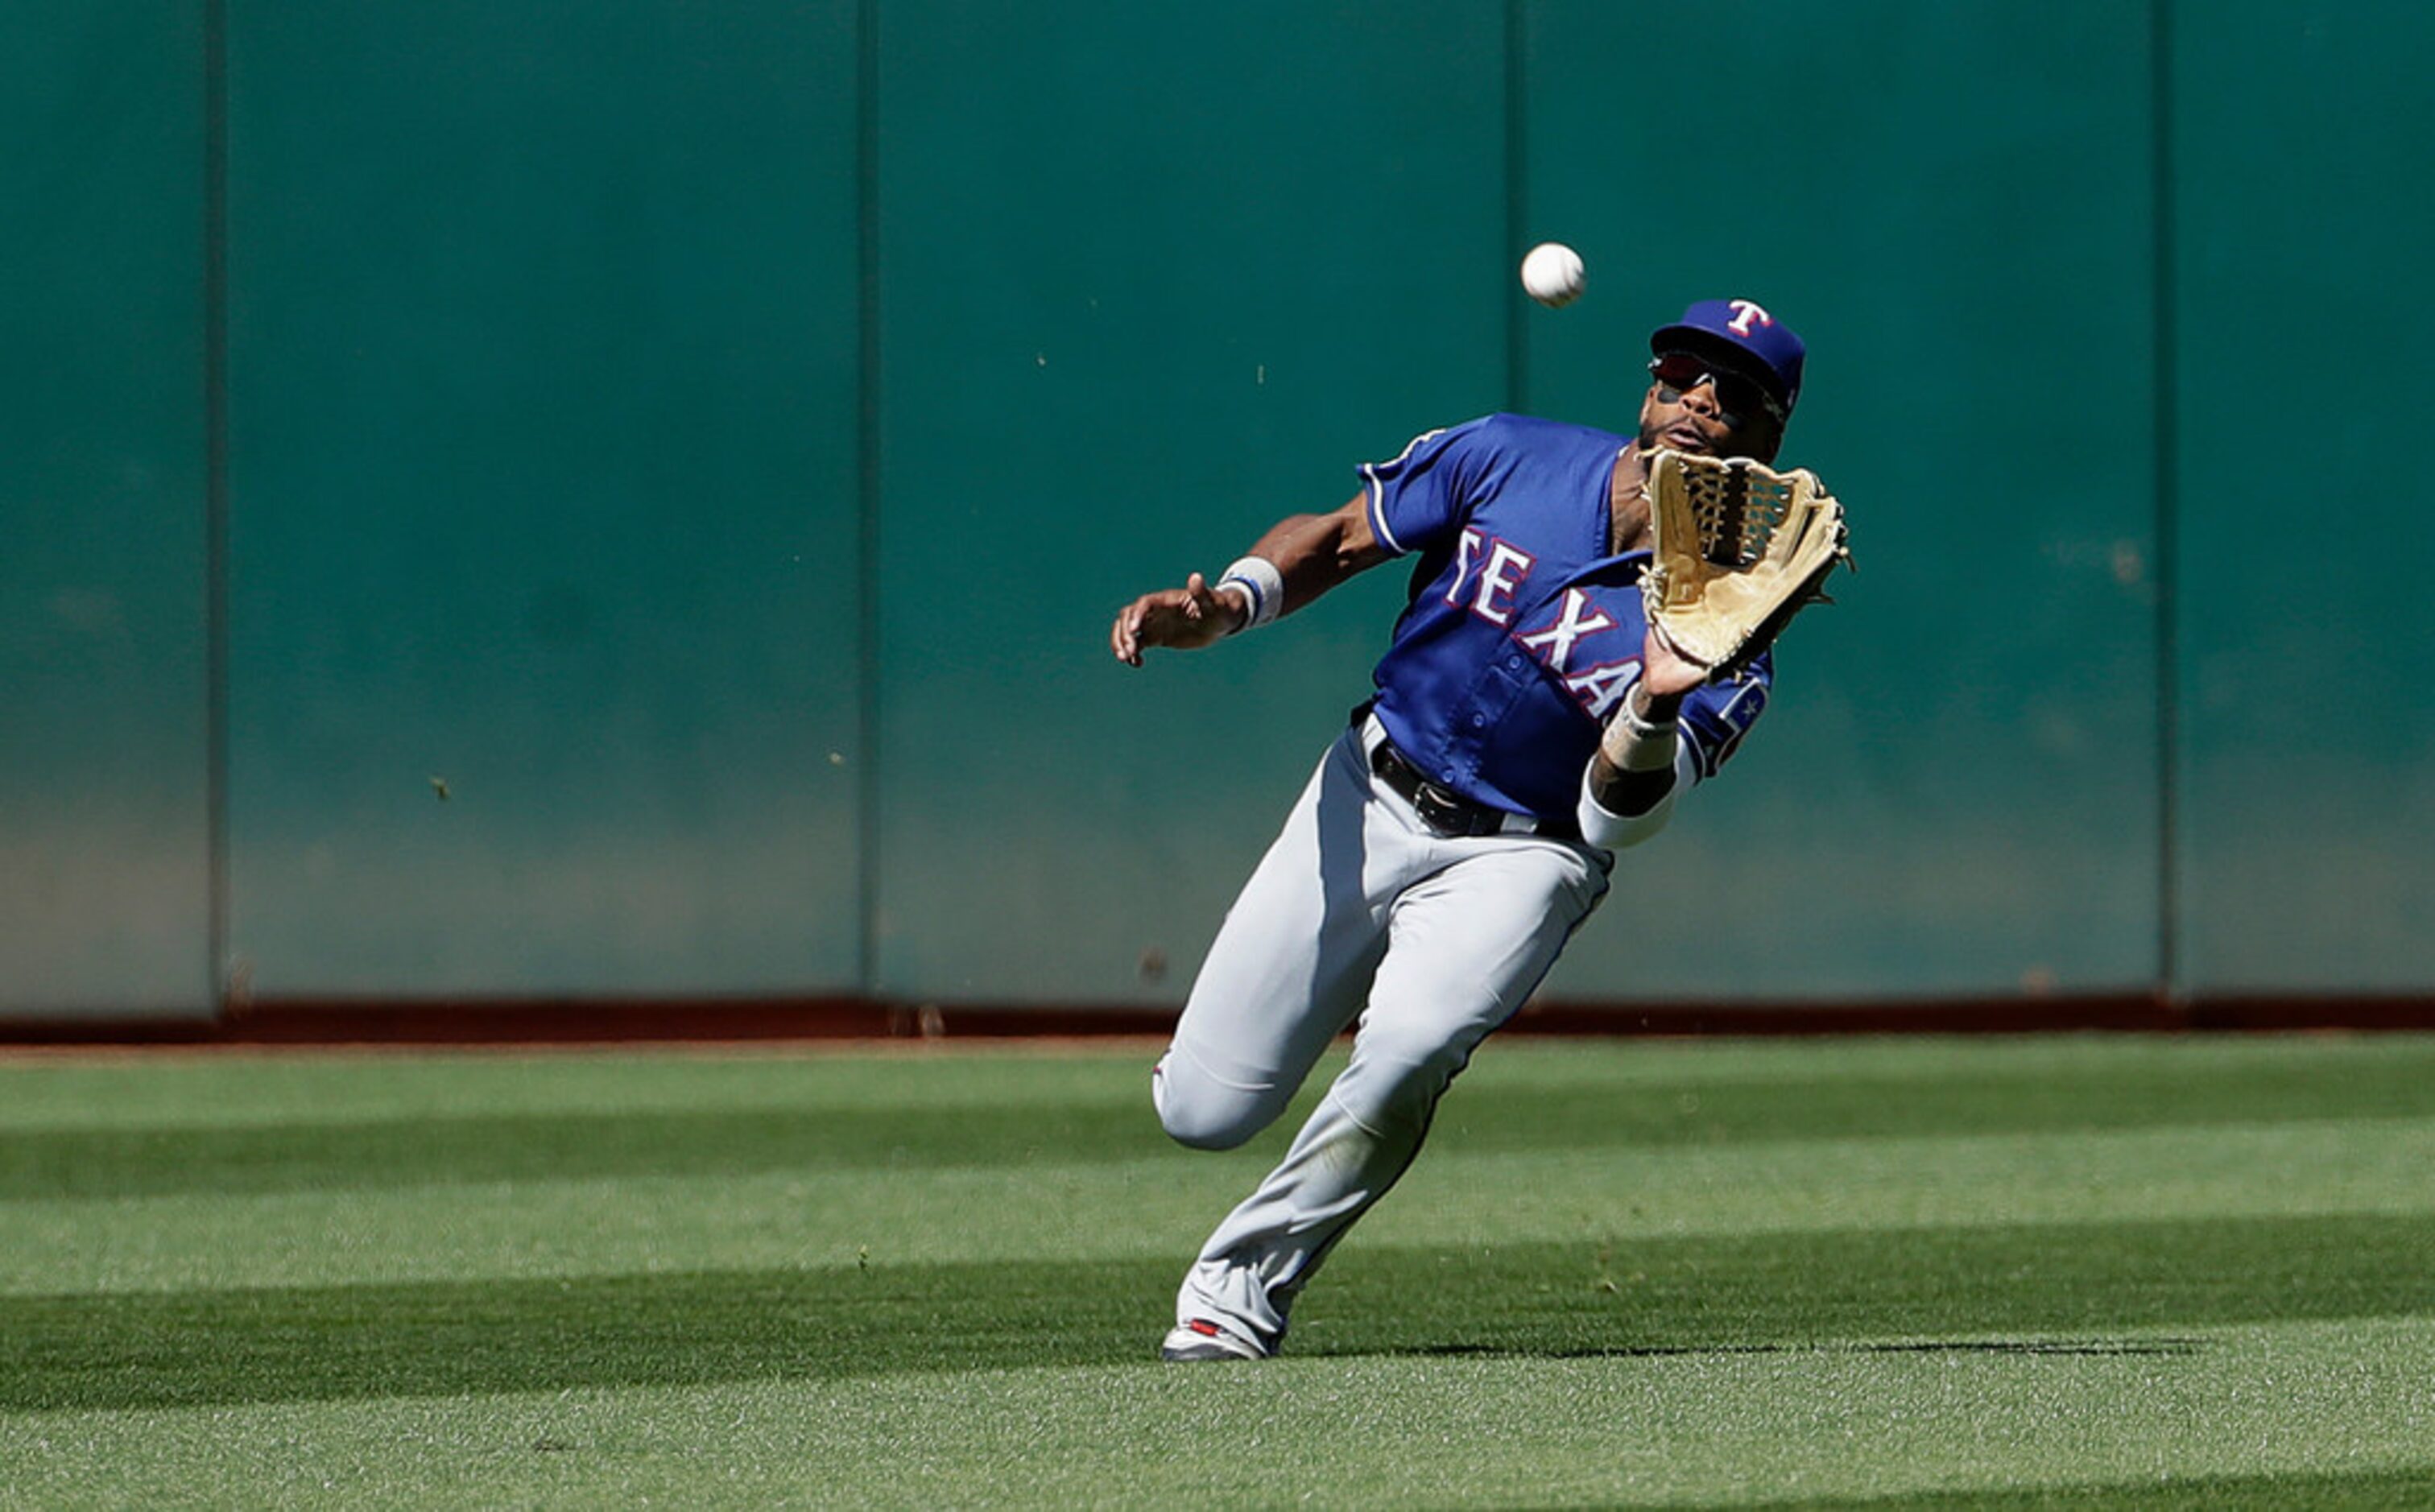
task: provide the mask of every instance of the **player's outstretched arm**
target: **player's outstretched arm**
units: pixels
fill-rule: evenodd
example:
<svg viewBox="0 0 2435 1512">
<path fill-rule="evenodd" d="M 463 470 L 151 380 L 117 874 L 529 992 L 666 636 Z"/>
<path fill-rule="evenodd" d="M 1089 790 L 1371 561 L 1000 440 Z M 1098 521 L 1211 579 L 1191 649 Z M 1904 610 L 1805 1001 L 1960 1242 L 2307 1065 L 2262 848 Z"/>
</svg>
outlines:
<svg viewBox="0 0 2435 1512">
<path fill-rule="evenodd" d="M 1273 613 L 1290 612 L 1389 557 L 1371 530 L 1365 496 L 1359 496 L 1328 514 L 1291 516 L 1268 530 L 1249 554 L 1274 568 L 1282 594 Z M 1251 625 L 1253 608 L 1248 593 L 1239 585 L 1211 583 L 1195 572 L 1183 588 L 1162 590 L 1142 595 L 1118 612 L 1112 629 L 1111 647 L 1117 660 L 1139 666 L 1144 650 L 1156 645 L 1183 650 L 1204 646 Z"/>
</svg>

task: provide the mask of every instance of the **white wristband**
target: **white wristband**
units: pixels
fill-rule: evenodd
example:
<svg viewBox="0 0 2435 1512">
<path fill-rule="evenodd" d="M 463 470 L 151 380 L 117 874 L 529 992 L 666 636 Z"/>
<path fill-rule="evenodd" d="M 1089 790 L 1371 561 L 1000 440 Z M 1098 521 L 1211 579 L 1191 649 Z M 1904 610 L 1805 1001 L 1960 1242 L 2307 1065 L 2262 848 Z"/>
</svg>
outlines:
<svg viewBox="0 0 2435 1512">
<path fill-rule="evenodd" d="M 1679 720 L 1670 719 L 1661 723 L 1645 720 L 1634 713 L 1628 693 L 1612 717 L 1600 743 L 1608 761 L 1620 770 L 1641 772 L 1671 768 L 1679 742 Z"/>
<path fill-rule="evenodd" d="M 1241 590 L 1246 597 L 1248 612 L 1239 629 L 1257 627 L 1276 618 L 1283 609 L 1284 586 L 1281 573 L 1274 564 L 1262 558 L 1247 555 L 1231 564 L 1220 576 L 1216 587 L 1222 589 L 1231 585 Z"/>
</svg>

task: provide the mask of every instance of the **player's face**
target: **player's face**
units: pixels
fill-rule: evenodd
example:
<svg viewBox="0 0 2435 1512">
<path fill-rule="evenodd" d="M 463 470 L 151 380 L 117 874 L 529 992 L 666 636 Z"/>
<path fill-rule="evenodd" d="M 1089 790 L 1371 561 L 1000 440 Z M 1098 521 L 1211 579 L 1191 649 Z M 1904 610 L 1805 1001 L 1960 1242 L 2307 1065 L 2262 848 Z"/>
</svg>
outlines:
<svg viewBox="0 0 2435 1512">
<path fill-rule="evenodd" d="M 1651 365 L 1653 380 L 1646 395 L 1640 419 L 1639 442 L 1643 451 L 1660 448 L 1721 456 L 1747 456 L 1770 462 L 1781 441 L 1782 426 L 1750 380 L 1717 370 L 1695 356 L 1678 353 L 1662 356 Z"/>
</svg>

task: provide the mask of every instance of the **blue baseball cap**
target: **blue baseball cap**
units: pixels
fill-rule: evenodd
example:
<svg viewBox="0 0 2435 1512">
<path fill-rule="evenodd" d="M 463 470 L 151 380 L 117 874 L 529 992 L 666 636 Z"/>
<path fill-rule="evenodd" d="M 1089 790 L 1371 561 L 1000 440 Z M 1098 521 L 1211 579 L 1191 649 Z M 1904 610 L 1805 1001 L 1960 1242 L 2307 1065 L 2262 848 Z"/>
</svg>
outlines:
<svg viewBox="0 0 2435 1512">
<path fill-rule="evenodd" d="M 1657 329 L 1650 337 L 1652 356 L 1683 351 L 1712 358 L 1752 377 L 1778 400 L 1788 418 L 1799 395 L 1806 349 L 1800 336 L 1754 301 L 1745 299 L 1704 301 L 1689 305 L 1679 322 Z"/>
</svg>

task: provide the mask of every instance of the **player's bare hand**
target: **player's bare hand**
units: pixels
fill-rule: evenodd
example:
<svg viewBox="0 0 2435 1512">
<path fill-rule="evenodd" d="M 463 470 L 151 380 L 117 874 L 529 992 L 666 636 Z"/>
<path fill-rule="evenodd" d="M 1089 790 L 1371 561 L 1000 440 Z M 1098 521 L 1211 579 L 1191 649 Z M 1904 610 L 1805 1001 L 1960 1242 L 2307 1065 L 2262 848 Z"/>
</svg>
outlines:
<svg viewBox="0 0 2435 1512">
<path fill-rule="evenodd" d="M 1118 660 L 1138 667 L 1146 649 L 1156 645 L 1186 650 L 1206 645 L 1235 631 L 1243 611 L 1237 597 L 1218 593 L 1196 572 L 1182 589 L 1164 590 L 1142 595 L 1117 613 L 1112 632 L 1112 649 Z"/>
<path fill-rule="evenodd" d="M 1651 696 L 1672 698 L 1685 695 L 1708 679 L 1710 669 L 1679 654 L 1653 628 L 1645 636 L 1640 683 Z"/>
</svg>

